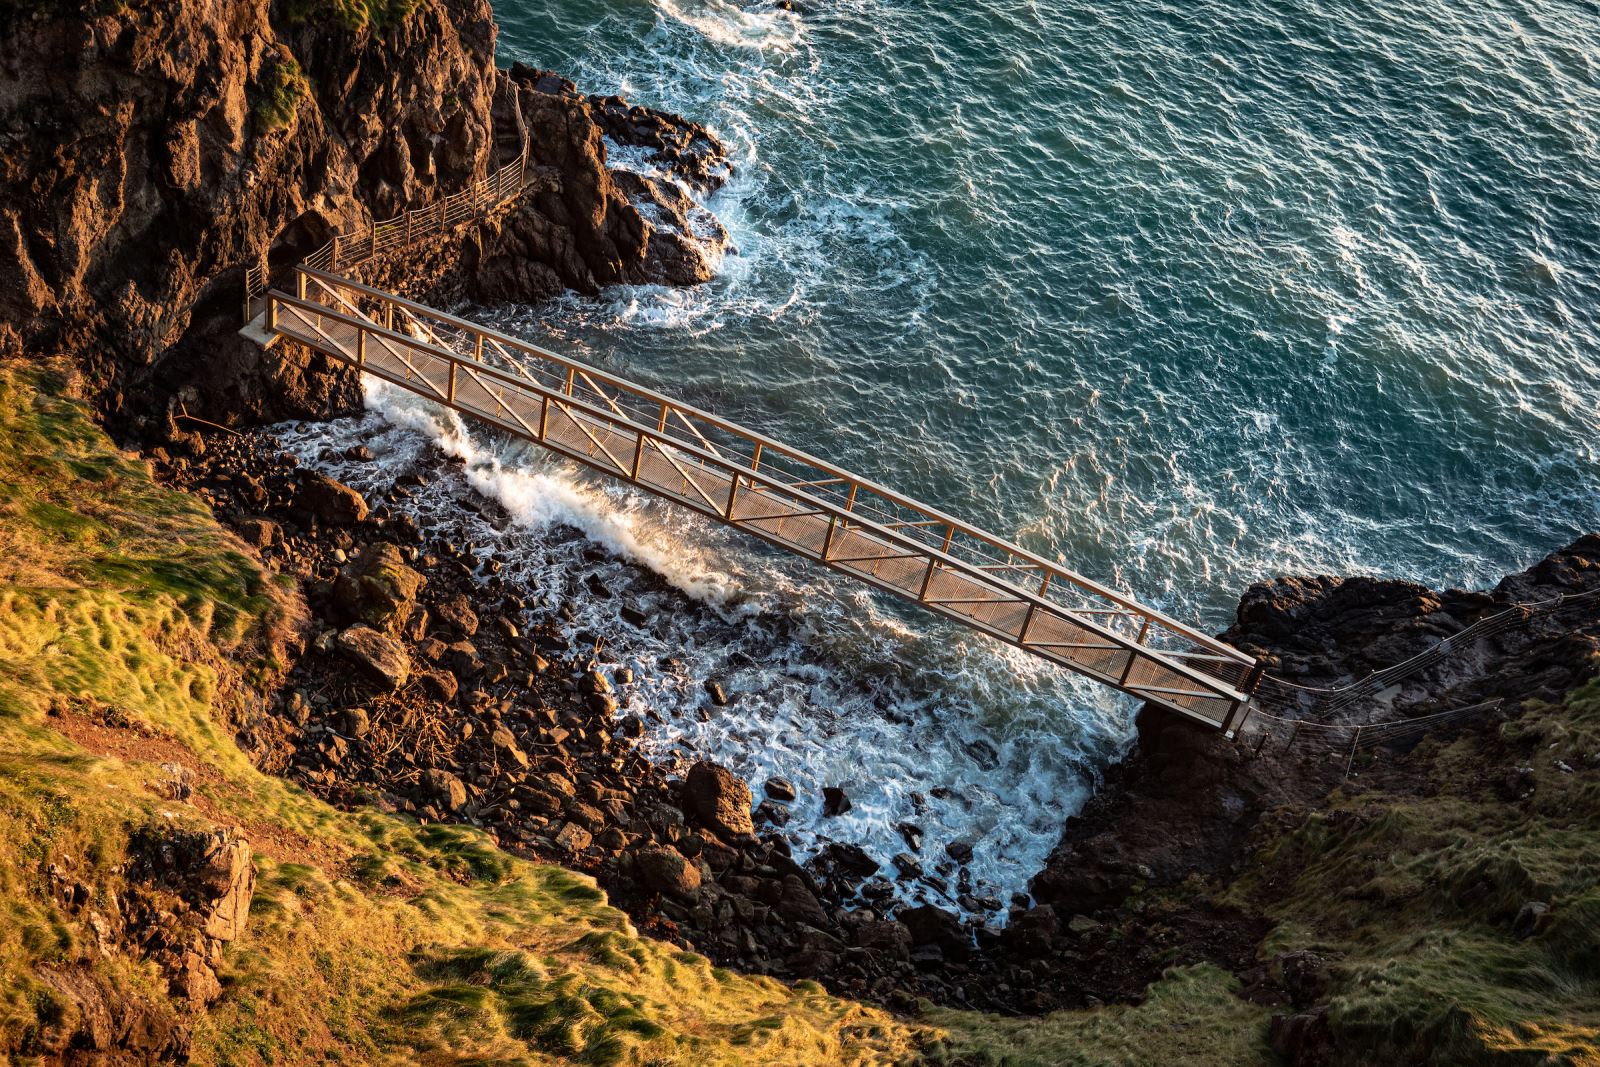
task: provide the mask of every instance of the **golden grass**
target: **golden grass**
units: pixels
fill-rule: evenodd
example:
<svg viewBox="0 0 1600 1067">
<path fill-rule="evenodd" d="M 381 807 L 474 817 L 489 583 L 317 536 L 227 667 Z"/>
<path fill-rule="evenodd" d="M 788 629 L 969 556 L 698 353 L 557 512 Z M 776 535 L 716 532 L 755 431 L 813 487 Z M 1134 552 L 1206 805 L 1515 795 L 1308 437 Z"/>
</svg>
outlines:
<svg viewBox="0 0 1600 1067">
<path fill-rule="evenodd" d="M 53 863 L 94 888 L 98 901 L 118 889 L 130 833 L 151 823 L 203 827 L 219 819 L 238 823 L 256 844 L 259 879 L 247 936 L 226 951 L 219 972 L 226 993 L 209 1011 L 195 1014 L 194 1062 L 205 1064 L 345 1062 L 675 1064 L 894 1064 L 912 1059 L 918 1033 L 881 1012 L 828 996 L 817 987 L 735 976 L 712 968 L 703 958 L 639 936 L 588 877 L 510 857 L 478 831 L 333 810 L 285 782 L 256 773 L 221 722 L 258 697 L 241 679 L 273 658 L 271 633 L 295 621 L 297 606 L 197 503 L 154 484 L 144 466 L 117 455 L 77 405 L 50 395 L 52 382 L 0 370 L 0 493 L 6 511 L 0 577 L 0 1049 L 24 1047 L 44 1027 L 70 1020 L 71 1006 L 33 977 L 39 965 L 94 959 L 83 916 L 68 914 L 48 893 L 44 871 Z M 121 958 L 94 963 L 124 987 L 164 999 L 164 984 L 151 966 Z M 193 803 L 172 802 L 159 789 L 171 761 L 187 763 L 200 782 Z M 127 743 L 119 755 L 72 740 L 91 736 Z"/>
</svg>

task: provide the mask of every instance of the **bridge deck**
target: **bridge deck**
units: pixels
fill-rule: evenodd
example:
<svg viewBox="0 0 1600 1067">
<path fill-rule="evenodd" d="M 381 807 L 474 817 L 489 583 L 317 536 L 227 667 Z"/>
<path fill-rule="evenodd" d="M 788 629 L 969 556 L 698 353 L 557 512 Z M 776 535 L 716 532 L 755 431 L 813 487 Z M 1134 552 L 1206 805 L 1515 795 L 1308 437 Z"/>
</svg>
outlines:
<svg viewBox="0 0 1600 1067">
<path fill-rule="evenodd" d="M 269 293 L 266 328 L 271 335 L 288 337 L 394 384 L 752 534 L 1117 688 L 1219 729 L 1230 729 L 1246 705 L 1255 676 L 1253 659 L 1132 600 L 937 511 L 760 435 L 616 377 L 510 337 L 326 272 L 304 267 L 296 272 L 301 294 Z"/>
</svg>

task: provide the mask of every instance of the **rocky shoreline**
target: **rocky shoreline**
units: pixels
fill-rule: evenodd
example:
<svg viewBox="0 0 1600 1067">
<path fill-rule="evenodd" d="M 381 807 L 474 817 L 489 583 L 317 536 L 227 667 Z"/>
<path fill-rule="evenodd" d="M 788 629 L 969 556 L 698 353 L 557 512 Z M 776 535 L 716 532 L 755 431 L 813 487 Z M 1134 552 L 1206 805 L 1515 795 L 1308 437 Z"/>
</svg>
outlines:
<svg viewBox="0 0 1600 1067">
<path fill-rule="evenodd" d="M 773 780 L 761 792 L 709 762 L 678 769 L 646 760 L 636 744 L 646 725 L 618 710 L 626 673 L 596 670 L 593 649 L 529 615 L 522 592 L 451 531 L 420 528 L 394 505 L 451 461 L 439 454 L 371 499 L 295 463 L 258 425 L 294 418 L 327 419 L 360 409 L 355 374 L 287 344 L 268 358 L 237 335 L 244 268 L 263 260 L 276 280 L 333 234 L 444 198 L 529 147 L 536 180 L 519 204 L 424 248 L 365 264 L 363 279 L 429 301 L 525 302 L 621 282 L 697 283 L 729 250 L 726 232 L 695 201 L 727 178 L 727 157 L 711 133 L 689 120 L 583 92 L 548 71 L 494 68 L 495 25 L 488 0 L 436 0 L 381 26 L 340 24 L 302 4 L 174 2 L 0 9 L 0 357 L 71 369 L 121 442 L 149 457 L 163 479 L 206 500 L 272 571 L 294 578 L 313 614 L 268 710 L 230 724 L 256 763 L 335 803 L 481 827 L 507 849 L 591 873 L 643 930 L 743 971 L 818 980 L 834 991 L 909 1012 L 919 1000 L 1016 1014 L 1139 999 L 1168 968 L 1210 962 L 1238 977 L 1253 1000 L 1282 1006 L 1277 1040 L 1299 1063 L 1321 1063 L 1316 1036 L 1331 960 L 1266 951 L 1267 902 L 1229 889 L 1242 865 L 1342 790 L 1344 762 L 1258 734 L 1231 742 L 1146 708 L 1135 749 L 1108 774 L 1023 897 L 986 903 L 987 925 L 905 897 L 913 866 L 943 867 L 960 890 L 961 849 L 929 857 L 907 831 L 908 864 L 888 870 L 846 841 L 801 864 L 783 834 L 784 812 L 799 804 L 843 806 L 844 795 L 803 796 Z M 1337 686 L 1412 655 L 1517 602 L 1600 588 L 1600 537 L 1588 536 L 1487 592 L 1435 592 L 1411 583 L 1363 578 L 1282 578 L 1248 590 L 1226 641 L 1271 659 L 1275 675 L 1302 686 Z M 1552 699 L 1593 675 L 1600 660 L 1600 607 L 1485 637 L 1347 714 L 1405 719 L 1498 696 L 1498 716 L 1451 726 L 1493 741 L 1477 783 L 1509 804 L 1527 797 L 1531 754 L 1495 733 L 1530 698 Z M 173 878 L 158 848 L 135 871 L 146 886 L 126 917 L 189 913 L 183 922 L 150 922 L 149 950 L 198 1003 L 214 992 L 207 964 L 230 935 L 226 922 L 197 940 L 193 913 L 224 914 L 247 888 L 231 842 L 194 839 L 177 858 L 216 885 L 200 895 Z M 1403 795 L 1435 789 L 1431 765 L 1401 752 L 1356 765 L 1356 775 Z M 1496 918 L 1508 927 L 1538 913 L 1529 899 Z M 51 875 L 51 892 L 75 901 L 80 889 Z M 624 148 L 640 169 L 618 166 L 612 149 Z"/>
<path fill-rule="evenodd" d="M 781 829 L 788 806 L 839 803 L 842 797 L 796 797 L 784 782 L 767 783 L 762 797 L 726 769 L 701 761 L 684 772 L 648 761 L 634 746 L 646 724 L 618 711 L 617 695 L 633 678 L 596 670 L 593 652 L 529 617 L 525 595 L 499 578 L 497 563 L 416 524 L 393 506 L 452 461 L 436 454 L 433 473 L 403 474 L 379 501 L 303 468 L 264 432 L 199 434 L 173 423 L 168 441 L 151 453 L 167 479 L 206 498 L 272 568 L 299 578 L 316 619 L 271 716 L 240 726 L 240 743 L 264 769 L 286 775 L 339 806 L 371 805 L 429 821 L 459 821 L 486 828 L 504 847 L 591 873 L 643 929 L 747 972 L 820 980 L 832 991 L 909 1011 L 918 1000 L 1017 1014 L 1135 999 L 1168 967 L 1210 961 L 1240 976 L 1264 1002 L 1288 1001 L 1282 962 L 1257 958 L 1269 920 L 1194 885 L 1223 881 L 1260 832 L 1266 812 L 1311 809 L 1340 779 L 1341 761 L 1224 740 L 1148 708 L 1141 716 L 1139 743 L 1081 814 L 1067 821 L 1061 844 L 1031 888 L 985 925 L 929 904 L 908 904 L 906 870 L 885 869 L 849 842 L 836 842 L 809 863 L 797 863 Z M 1338 682 L 1410 654 L 1515 600 L 1600 587 L 1600 538 L 1589 537 L 1489 593 L 1433 593 L 1413 583 L 1284 579 L 1252 588 L 1227 639 L 1274 657 L 1284 678 Z M 1453 660 L 1412 683 L 1397 710 L 1408 717 L 1493 692 L 1514 696 L 1558 692 L 1591 670 L 1600 617 L 1575 632 L 1550 626 L 1506 633 L 1464 667 Z"/>
</svg>

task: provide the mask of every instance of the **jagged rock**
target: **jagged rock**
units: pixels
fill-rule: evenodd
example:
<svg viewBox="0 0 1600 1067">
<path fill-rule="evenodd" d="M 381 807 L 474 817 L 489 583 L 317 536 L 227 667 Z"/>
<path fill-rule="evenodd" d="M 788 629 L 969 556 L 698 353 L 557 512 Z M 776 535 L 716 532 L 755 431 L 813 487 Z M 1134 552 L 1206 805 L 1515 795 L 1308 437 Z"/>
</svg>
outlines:
<svg viewBox="0 0 1600 1067">
<path fill-rule="evenodd" d="M 821 857 L 856 880 L 870 877 L 880 870 L 881 865 L 856 844 L 844 842 L 830 842 L 822 851 Z"/>
<path fill-rule="evenodd" d="M 1047 904 L 1032 908 L 1012 918 L 1002 936 L 1002 941 L 1010 951 L 1024 958 L 1037 958 L 1046 956 L 1051 950 L 1052 942 L 1060 931 L 1059 917 L 1053 907 Z"/>
<path fill-rule="evenodd" d="M 891 861 L 903 880 L 914 880 L 920 878 L 923 874 L 923 869 L 919 861 L 910 855 L 903 853 L 897 853 Z"/>
<path fill-rule="evenodd" d="M 697 283 L 710 277 L 710 265 L 728 241 L 721 225 L 670 182 L 608 169 L 603 136 L 609 133 L 624 144 L 646 143 L 635 138 L 655 138 L 662 166 L 708 188 L 723 178 L 726 168 L 721 146 L 703 129 L 677 137 L 671 131 L 693 126 L 679 118 L 637 107 L 639 114 L 653 116 L 656 123 L 615 121 L 609 116 L 621 102 L 606 103 L 579 95 L 571 81 L 515 63 L 501 98 L 531 136 L 536 191 L 492 233 L 472 278 L 473 296 L 486 302 L 539 300 L 567 287 L 590 293 L 615 282 Z"/>
<path fill-rule="evenodd" d="M 498 756 L 525 768 L 529 765 L 529 759 L 517 743 L 515 738 L 509 730 L 502 726 L 494 729 L 491 734 L 491 744 Z"/>
<path fill-rule="evenodd" d="M 556 835 L 555 842 L 557 846 L 570 853 L 580 853 L 589 847 L 592 841 L 592 836 L 588 830 L 573 822 L 567 822 Z"/>
<path fill-rule="evenodd" d="M 754 834 L 754 824 L 751 816 L 752 800 L 748 786 L 729 770 L 706 761 L 699 761 L 691 768 L 685 781 L 684 792 L 688 809 L 704 825 L 721 835 L 732 838 Z"/>
<path fill-rule="evenodd" d="M 465 806 L 467 799 L 466 787 L 457 776 L 443 769 L 434 768 L 424 772 L 422 782 L 427 793 L 445 810 L 455 811 Z"/>
<path fill-rule="evenodd" d="M 935 945 L 946 957 L 957 960 L 966 960 L 972 952 L 971 940 L 957 915 L 933 905 L 928 904 L 901 910 L 896 915 L 896 919 L 905 925 L 915 946 Z"/>
<path fill-rule="evenodd" d="M 468 598 L 461 594 L 456 594 L 434 605 L 433 610 L 434 618 L 457 633 L 460 638 L 471 638 L 477 633 L 479 626 L 479 619 L 471 607 Z"/>
<path fill-rule="evenodd" d="M 823 788 L 823 816 L 839 816 L 851 810 L 852 804 L 842 787 L 830 786 Z"/>
<path fill-rule="evenodd" d="M 345 526 L 357 524 L 365 520 L 370 510 L 364 497 L 356 490 L 322 474 L 314 472 L 304 472 L 298 499 L 300 509 L 330 525 Z"/>
<path fill-rule="evenodd" d="M 67 1010 L 47 1020 L 33 1039 L 34 1051 L 67 1062 L 146 1063 L 187 1061 L 191 1042 L 191 1029 L 172 1012 L 98 975 L 86 964 L 37 967 L 33 976 L 59 996 Z M 69 1050 L 74 1054 L 72 1059 L 65 1058 Z"/>
<path fill-rule="evenodd" d="M 763 786 L 766 796 L 774 800 L 784 803 L 792 802 L 798 797 L 794 786 L 786 779 L 779 777 L 772 777 L 767 779 Z"/>
<path fill-rule="evenodd" d="M 359 670 L 366 681 L 380 689 L 396 690 L 406 683 L 410 672 L 410 660 L 403 647 L 395 640 L 364 624 L 359 624 L 341 631 L 336 641 L 337 649 Z"/>
<path fill-rule="evenodd" d="M 897 921 L 873 920 L 856 925 L 856 942 L 859 947 L 878 953 L 884 953 L 903 961 L 909 960 L 912 943 L 911 934 L 905 925 Z"/>
<path fill-rule="evenodd" d="M 270 548 L 282 541 L 282 531 L 277 523 L 268 518 L 249 518 L 241 521 L 237 527 L 238 534 L 246 544 L 259 550 Z"/>
<path fill-rule="evenodd" d="M 673 849 L 664 847 L 649 847 L 640 850 L 634 857 L 642 880 L 652 891 L 669 894 L 684 900 L 694 900 L 702 883 L 701 871 L 680 853 Z"/>
<path fill-rule="evenodd" d="M 221 996 L 222 987 L 214 971 L 198 953 L 190 952 L 183 954 L 170 981 L 171 990 L 176 994 L 184 997 L 194 1004 L 202 1006 L 209 1004 Z"/>
<path fill-rule="evenodd" d="M 824 928 L 830 925 L 828 915 L 816 897 L 797 874 L 789 874 L 783 879 L 777 911 L 786 922 L 797 922 L 818 928 Z"/>
<path fill-rule="evenodd" d="M 426 578 L 408 566 L 398 546 L 387 542 L 378 542 L 368 546 L 348 565 L 342 569 L 333 589 L 334 602 L 344 620 L 362 622 L 386 633 L 398 633 L 412 616 L 418 594 L 426 583 Z"/>
<path fill-rule="evenodd" d="M 448 702 L 454 700 L 459 690 L 459 684 L 455 676 L 449 673 L 440 671 L 431 671 L 421 677 L 421 683 L 426 694 L 433 699 L 442 702 Z"/>
</svg>

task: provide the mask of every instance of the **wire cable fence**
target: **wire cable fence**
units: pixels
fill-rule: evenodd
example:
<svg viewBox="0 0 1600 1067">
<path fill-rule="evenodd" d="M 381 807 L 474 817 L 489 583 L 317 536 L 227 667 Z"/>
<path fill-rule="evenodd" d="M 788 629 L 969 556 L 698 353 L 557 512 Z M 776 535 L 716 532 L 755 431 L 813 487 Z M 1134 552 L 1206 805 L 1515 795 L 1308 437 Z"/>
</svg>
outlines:
<svg viewBox="0 0 1600 1067">
<path fill-rule="evenodd" d="M 1498 710 L 1504 702 L 1498 699 L 1415 717 L 1372 723 L 1332 721 L 1349 715 L 1364 702 L 1376 702 L 1384 691 L 1415 675 L 1472 649 L 1481 641 L 1541 622 L 1560 621 L 1567 613 L 1586 608 L 1600 608 L 1599 588 L 1576 594 L 1558 594 L 1546 599 L 1515 604 L 1445 637 L 1418 654 L 1341 687 L 1304 686 L 1267 674 L 1253 695 L 1251 711 L 1238 734 L 1238 741 L 1258 755 L 1272 751 L 1309 757 L 1342 756 L 1347 775 L 1359 751 L 1415 741 L 1432 730 Z"/>
</svg>

